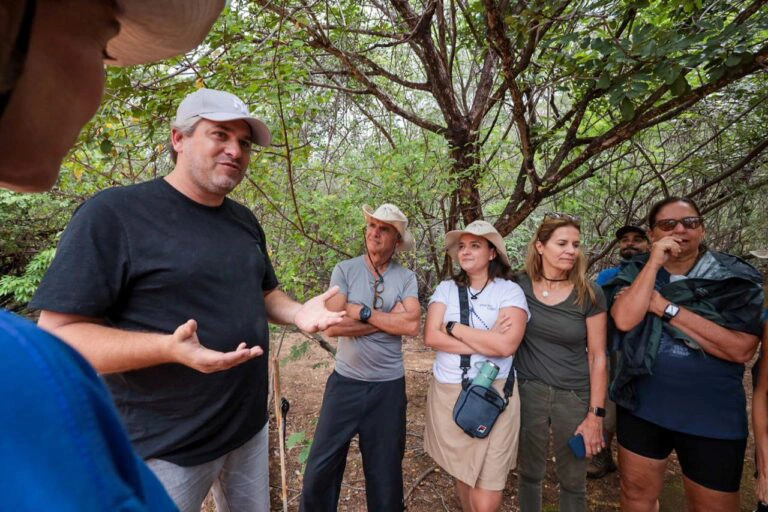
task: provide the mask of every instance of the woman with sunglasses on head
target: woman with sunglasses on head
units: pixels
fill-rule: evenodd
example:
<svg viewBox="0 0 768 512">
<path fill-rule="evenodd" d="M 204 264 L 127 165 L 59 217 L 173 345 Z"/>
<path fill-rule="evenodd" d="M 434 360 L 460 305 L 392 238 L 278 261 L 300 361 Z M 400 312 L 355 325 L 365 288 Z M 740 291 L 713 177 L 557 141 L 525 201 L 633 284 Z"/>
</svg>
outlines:
<svg viewBox="0 0 768 512">
<path fill-rule="evenodd" d="M 512 359 L 521 341 L 529 315 L 525 297 L 519 286 L 511 281 L 511 270 L 502 237 L 489 222 L 475 221 L 462 230 L 450 231 L 446 236 L 446 251 L 460 267 L 458 274 L 438 286 L 430 300 L 424 330 L 425 345 L 438 351 L 433 368 L 434 376 L 428 392 L 425 437 L 425 450 L 446 472 L 455 478 L 455 487 L 463 511 L 490 512 L 499 510 L 508 473 L 514 467 L 517 454 L 519 423 L 519 394 L 513 391 L 506 409 L 500 414 L 489 435 L 483 439 L 470 437 L 453 420 L 453 410 L 462 389 L 461 354 L 470 355 L 469 369 L 465 376 L 471 381 L 478 375 L 478 368 L 489 360 L 499 370 L 492 385 L 500 394 L 512 369 Z M 467 325 L 460 323 L 462 302 L 467 304 Z"/>
<path fill-rule="evenodd" d="M 748 433 L 745 395 L 742 382 L 745 362 L 750 360 L 757 347 L 763 296 L 760 274 L 740 258 L 707 249 L 703 242 L 705 232 L 700 208 L 689 198 L 671 197 L 658 202 L 651 208 L 648 216 L 651 251 L 647 256 L 637 258 L 624 267 L 613 283 L 611 315 L 619 332 L 622 353 L 617 374 L 611 386 L 611 397 L 617 404 L 617 432 L 621 481 L 621 509 L 628 512 L 657 510 L 669 454 L 674 450 L 680 463 L 689 510 L 735 511 L 739 509 L 739 488 Z"/>
<path fill-rule="evenodd" d="M 586 476 L 589 457 L 598 453 L 605 446 L 602 433 L 607 380 L 606 343 L 607 317 L 605 299 L 601 288 L 586 278 L 586 259 L 580 244 L 580 225 L 577 217 L 560 213 L 548 213 L 529 244 L 525 267 L 519 282 L 525 293 L 531 312 L 531 319 L 515 361 L 521 397 L 521 432 L 518 476 L 520 507 L 523 512 L 541 511 L 542 507 L 542 483 L 546 473 L 547 453 L 551 428 L 557 473 L 560 486 L 559 510 L 566 512 L 586 510 Z"/>
</svg>

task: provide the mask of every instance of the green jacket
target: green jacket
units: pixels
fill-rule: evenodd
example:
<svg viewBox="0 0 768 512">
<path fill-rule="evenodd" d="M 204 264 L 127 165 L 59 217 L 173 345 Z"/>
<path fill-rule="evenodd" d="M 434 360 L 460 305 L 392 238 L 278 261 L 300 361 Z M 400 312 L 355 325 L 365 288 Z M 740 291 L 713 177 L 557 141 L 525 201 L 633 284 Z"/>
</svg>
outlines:
<svg viewBox="0 0 768 512">
<path fill-rule="evenodd" d="M 663 297 L 725 328 L 757 335 L 761 334 L 761 317 L 763 305 L 762 277 L 756 269 L 740 258 L 723 253 L 707 251 L 699 260 L 685 279 L 669 283 L 657 289 Z M 654 362 L 658 351 L 664 320 L 650 312 L 639 325 L 627 332 L 618 331 L 620 356 L 617 370 L 610 387 L 610 396 L 613 401 L 631 411 L 636 408 L 635 383 L 638 377 L 652 375 Z M 619 274 L 604 287 L 611 308 L 618 290 L 631 284 L 640 272 L 649 258 L 649 253 L 638 256 L 623 266 Z M 670 325 L 666 325 L 674 340 L 686 343 L 690 348 L 700 349 L 698 342 Z"/>
</svg>

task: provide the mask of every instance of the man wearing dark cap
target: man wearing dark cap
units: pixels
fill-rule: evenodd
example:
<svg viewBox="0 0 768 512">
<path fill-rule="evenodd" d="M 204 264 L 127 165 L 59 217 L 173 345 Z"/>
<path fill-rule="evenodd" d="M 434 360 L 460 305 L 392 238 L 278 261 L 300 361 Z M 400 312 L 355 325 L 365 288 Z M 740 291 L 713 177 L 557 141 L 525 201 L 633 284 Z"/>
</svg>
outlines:
<svg viewBox="0 0 768 512">
<path fill-rule="evenodd" d="M 618 229 L 615 235 L 618 243 L 621 260 L 620 265 L 605 269 L 598 274 L 596 281 L 598 285 L 603 286 L 612 280 L 620 272 L 621 266 L 639 254 L 648 252 L 649 246 L 649 240 L 647 234 L 642 228 L 632 225 L 625 225 Z M 616 470 L 617 466 L 612 456 L 611 447 L 616 427 L 616 411 L 615 404 L 607 397 L 606 402 L 606 417 L 604 421 L 604 435 L 606 439 L 606 447 L 591 460 L 588 468 L 587 477 L 593 479 L 599 479 Z M 611 368 L 615 368 L 616 361 L 616 353 L 612 343 L 609 343 L 609 364 Z M 609 338 L 614 339 L 613 335 L 609 330 Z"/>
<path fill-rule="evenodd" d="M 339 290 L 334 288 L 302 305 L 280 292 L 261 226 L 248 208 L 226 197 L 246 175 L 252 145 L 268 146 L 272 138 L 265 124 L 250 114 L 243 100 L 227 92 L 201 89 L 183 99 L 170 133 L 175 167 L 166 177 L 135 185 L 109 189 L 88 200 L 77 210 L 62 237 L 55 259 L 30 305 L 42 310 L 39 325 L 73 345 L 105 377 L 137 453 L 144 458 L 182 511 L 198 512 L 210 488 L 218 510 L 265 512 L 269 510 L 267 401 L 268 395 L 268 321 L 295 325 L 311 333 L 339 322 L 344 313 L 327 311 L 323 303 Z"/>
<path fill-rule="evenodd" d="M 626 225 L 616 230 L 616 238 L 619 248 L 619 254 L 623 262 L 628 261 L 639 254 L 648 252 L 649 246 L 649 240 L 647 234 L 642 228 L 632 225 Z M 596 281 L 598 285 L 602 286 L 614 278 L 620 271 L 621 265 L 605 269 L 598 274 Z"/>
</svg>

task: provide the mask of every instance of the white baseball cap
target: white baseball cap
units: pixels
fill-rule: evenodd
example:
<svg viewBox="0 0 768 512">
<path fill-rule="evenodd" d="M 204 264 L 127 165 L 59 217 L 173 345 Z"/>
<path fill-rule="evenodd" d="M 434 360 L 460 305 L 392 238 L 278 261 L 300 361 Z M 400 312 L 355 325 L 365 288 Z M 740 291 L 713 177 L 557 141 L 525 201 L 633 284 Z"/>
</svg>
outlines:
<svg viewBox="0 0 768 512">
<path fill-rule="evenodd" d="M 181 124 L 196 117 L 213 121 L 222 121 L 243 120 L 248 124 L 251 130 L 251 139 L 255 144 L 266 147 L 270 145 L 272 138 L 270 131 L 265 123 L 252 115 L 243 101 L 233 94 L 223 91 L 201 88 L 185 98 L 178 107 L 175 124 Z"/>
</svg>

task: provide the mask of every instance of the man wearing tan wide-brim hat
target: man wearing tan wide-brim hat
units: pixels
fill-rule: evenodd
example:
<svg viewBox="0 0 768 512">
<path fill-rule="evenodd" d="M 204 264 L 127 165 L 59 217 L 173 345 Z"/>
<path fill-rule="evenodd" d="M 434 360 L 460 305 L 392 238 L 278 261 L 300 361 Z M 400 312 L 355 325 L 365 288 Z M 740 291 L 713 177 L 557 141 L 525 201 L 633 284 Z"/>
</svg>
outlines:
<svg viewBox="0 0 768 512">
<path fill-rule="evenodd" d="M 365 254 L 338 264 L 332 274 L 331 285 L 339 286 L 341 292 L 327 302 L 329 310 L 346 311 L 346 316 L 340 323 L 325 330 L 325 335 L 339 337 L 335 369 L 328 380 L 313 443 L 306 468 L 300 509 L 307 512 L 336 511 L 349 444 L 354 435 L 359 435 L 359 443 L 366 475 L 367 508 L 371 511 L 403 511 L 402 461 L 405 445 L 406 400 L 404 370 L 401 345 L 403 335 L 414 336 L 419 332 L 420 309 L 416 275 L 393 260 L 396 252 L 411 249 L 414 244 L 406 216 L 396 205 L 385 203 L 374 209 L 366 205 L 362 209 L 365 226 Z"/>
</svg>

